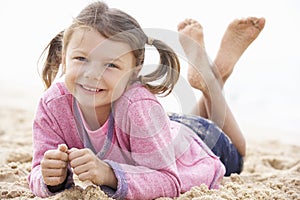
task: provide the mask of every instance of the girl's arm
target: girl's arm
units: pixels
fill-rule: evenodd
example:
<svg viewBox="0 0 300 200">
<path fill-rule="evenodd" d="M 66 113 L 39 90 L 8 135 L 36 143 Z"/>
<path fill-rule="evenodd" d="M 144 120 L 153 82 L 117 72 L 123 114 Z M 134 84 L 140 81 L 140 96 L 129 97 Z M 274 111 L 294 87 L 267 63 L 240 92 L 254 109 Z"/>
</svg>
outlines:
<svg viewBox="0 0 300 200">
<path fill-rule="evenodd" d="M 123 163 L 119 163 L 109 160 L 105 160 L 113 169 L 118 180 L 118 185 L 116 193 L 112 196 L 115 198 L 142 199 L 152 199 L 163 196 L 172 197 L 179 196 L 181 189 L 181 182 L 177 171 L 175 149 L 173 143 L 175 139 L 171 134 L 168 117 L 160 104 L 155 100 L 149 99 L 151 100 L 143 100 L 132 103 L 129 105 L 127 113 L 121 125 L 116 122 L 117 126 L 127 133 L 129 138 L 130 152 L 123 151 L 123 155 L 127 156 L 130 161 L 125 164 Z"/>
<path fill-rule="evenodd" d="M 69 167 L 68 169 L 66 180 L 60 185 L 56 187 L 54 186 L 48 187 L 44 182 L 41 171 L 41 162 L 43 158 L 46 151 L 52 149 L 57 149 L 58 145 L 66 143 L 63 139 L 63 135 L 54 117 L 45 102 L 42 99 L 39 104 L 35 118 L 33 124 L 33 152 L 32 169 L 30 173 L 28 178 L 29 184 L 30 189 L 36 196 L 45 197 L 55 194 L 52 192 L 57 192 L 70 187 L 73 185 L 72 173 Z"/>
<path fill-rule="evenodd" d="M 174 197 L 179 196 L 180 192 L 180 180 L 178 176 L 176 168 L 172 167 L 167 168 L 163 169 L 153 169 L 146 166 L 136 165 L 130 165 L 119 163 L 109 160 L 105 160 L 112 168 L 118 181 L 117 190 L 107 187 L 102 187 L 102 191 L 103 190 L 113 198 L 120 199 L 153 199 L 161 197 Z"/>
</svg>

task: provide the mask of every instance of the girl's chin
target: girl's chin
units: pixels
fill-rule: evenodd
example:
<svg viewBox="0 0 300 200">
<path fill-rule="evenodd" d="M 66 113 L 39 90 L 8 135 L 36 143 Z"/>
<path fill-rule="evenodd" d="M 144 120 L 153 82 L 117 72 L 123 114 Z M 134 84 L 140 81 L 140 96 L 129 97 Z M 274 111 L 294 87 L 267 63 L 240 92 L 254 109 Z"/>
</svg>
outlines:
<svg viewBox="0 0 300 200">
<path fill-rule="evenodd" d="M 109 103 L 105 102 L 97 102 L 96 103 L 95 98 L 86 98 L 76 97 L 76 99 L 80 105 L 81 106 L 85 107 L 86 108 L 95 108 L 93 109 L 97 108 L 111 106 L 111 105 L 110 101 Z"/>
</svg>

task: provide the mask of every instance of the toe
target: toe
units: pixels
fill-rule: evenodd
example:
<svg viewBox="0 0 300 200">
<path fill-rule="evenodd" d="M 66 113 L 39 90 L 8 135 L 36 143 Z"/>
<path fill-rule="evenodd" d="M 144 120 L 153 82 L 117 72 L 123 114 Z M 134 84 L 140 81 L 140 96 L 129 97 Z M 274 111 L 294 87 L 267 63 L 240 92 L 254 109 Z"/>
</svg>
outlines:
<svg viewBox="0 0 300 200">
<path fill-rule="evenodd" d="M 181 31 L 185 26 L 184 22 L 182 22 L 178 24 L 177 29 L 179 31 Z"/>
<path fill-rule="evenodd" d="M 180 31 L 186 27 L 189 23 L 187 19 L 185 19 L 185 20 L 179 23 L 177 27 L 178 31 Z"/>
</svg>

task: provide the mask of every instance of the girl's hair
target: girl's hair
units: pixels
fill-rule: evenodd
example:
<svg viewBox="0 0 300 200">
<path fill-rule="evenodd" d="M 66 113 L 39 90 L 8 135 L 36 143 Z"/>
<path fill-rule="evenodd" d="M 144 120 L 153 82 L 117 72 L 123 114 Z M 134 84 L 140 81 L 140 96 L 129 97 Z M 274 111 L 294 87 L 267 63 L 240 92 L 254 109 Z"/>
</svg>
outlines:
<svg viewBox="0 0 300 200">
<path fill-rule="evenodd" d="M 145 54 L 145 46 L 148 42 L 148 38 L 138 23 L 134 18 L 120 10 L 108 7 L 104 2 L 94 2 L 84 8 L 74 20 L 70 27 L 56 35 L 47 46 L 43 53 L 48 52 L 42 72 L 42 76 L 46 89 L 49 88 L 57 74 L 60 65 L 62 61 L 62 52 L 66 50 L 71 37 L 74 31 L 79 28 L 87 28 L 96 30 L 103 36 L 112 40 L 122 42 L 129 44 L 136 59 L 136 66 L 143 65 Z M 137 77 L 141 83 L 154 94 L 164 94 L 168 95 L 172 90 L 179 77 L 180 69 L 179 59 L 173 50 L 167 45 L 161 41 L 156 39 L 151 41 L 152 45 L 158 50 L 160 57 L 160 62 L 157 69 L 149 74 Z"/>
</svg>

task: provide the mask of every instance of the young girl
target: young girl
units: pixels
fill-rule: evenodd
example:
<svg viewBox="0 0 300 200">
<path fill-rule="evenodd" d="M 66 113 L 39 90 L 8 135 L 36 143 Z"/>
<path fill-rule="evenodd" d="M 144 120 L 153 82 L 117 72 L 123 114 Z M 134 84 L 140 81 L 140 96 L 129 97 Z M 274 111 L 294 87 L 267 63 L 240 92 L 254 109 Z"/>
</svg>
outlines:
<svg viewBox="0 0 300 200">
<path fill-rule="evenodd" d="M 215 124 L 199 116 L 191 115 L 166 114 L 154 94 L 170 94 L 179 76 L 179 62 L 175 53 L 161 41 L 147 37 L 135 19 L 120 10 L 109 8 L 103 2 L 95 2 L 86 7 L 74 20 L 71 26 L 56 36 L 48 46 L 48 55 L 43 71 L 43 78 L 47 89 L 39 103 L 33 125 L 33 161 L 32 170 L 28 178 L 31 190 L 36 196 L 46 197 L 73 186 L 73 172 L 82 181 L 89 181 L 97 185 L 111 197 L 119 199 L 152 199 L 164 196 L 175 197 L 197 185 L 205 184 L 210 188 L 217 188 L 226 170 L 227 175 L 240 172 L 242 168 L 242 158 L 245 154 L 245 143 L 232 115 L 227 107 L 223 130 L 227 130 L 232 143 Z M 202 27 L 194 20 L 186 20 L 179 25 L 180 41 L 191 62 L 189 79 L 192 86 L 202 90 L 204 98 L 199 102 L 201 115 L 214 119 L 213 112 L 218 117 L 221 110 L 218 106 L 211 112 L 210 106 L 215 104 L 213 98 L 223 98 L 220 91 L 223 83 L 230 74 L 235 63 L 243 52 L 259 33 L 263 26 L 263 20 L 254 18 L 236 21 L 230 25 L 222 43 L 220 51 L 215 62 L 220 65 L 211 73 L 204 50 L 198 45 L 203 45 Z M 160 66 L 153 72 L 144 76 L 138 75 L 144 63 L 145 44 L 156 46 L 160 56 Z M 229 47 L 227 39 L 232 39 L 240 35 L 240 41 L 235 44 L 237 50 L 231 60 L 223 57 L 227 51 L 234 51 L 234 47 Z M 51 84 L 61 64 L 66 81 Z M 196 42 L 195 50 L 188 50 L 193 44 L 183 36 L 192 37 Z M 214 154 L 203 141 L 210 142 L 215 140 Z M 218 74 L 223 79 L 219 82 L 215 81 Z M 203 59 L 197 64 L 199 55 Z M 254 34 L 249 37 L 251 30 Z M 191 52 L 197 52 L 196 56 Z"/>
</svg>

